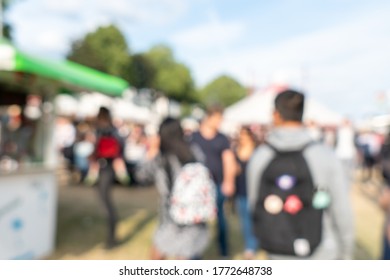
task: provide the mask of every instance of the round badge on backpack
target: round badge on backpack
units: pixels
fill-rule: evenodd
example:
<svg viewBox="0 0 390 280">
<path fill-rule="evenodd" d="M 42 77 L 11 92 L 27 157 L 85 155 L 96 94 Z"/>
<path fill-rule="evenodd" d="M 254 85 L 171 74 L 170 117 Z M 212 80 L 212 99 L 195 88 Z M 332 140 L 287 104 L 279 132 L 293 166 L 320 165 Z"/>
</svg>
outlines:
<svg viewBox="0 0 390 280">
<path fill-rule="evenodd" d="M 312 204 L 315 209 L 323 209 L 327 208 L 330 204 L 331 200 L 331 198 L 328 192 L 324 191 L 317 191 L 313 197 L 313 199 Z"/>
<path fill-rule="evenodd" d="M 300 238 L 295 240 L 293 245 L 294 247 L 294 251 L 297 256 L 301 256 L 302 257 L 307 256 L 310 252 L 310 243 L 305 239 Z"/>
<path fill-rule="evenodd" d="M 264 207 L 267 212 L 274 215 L 279 214 L 283 209 L 283 202 L 281 198 L 276 195 L 272 195 L 274 194 L 267 196 L 264 201 Z"/>
<path fill-rule="evenodd" d="M 286 191 L 289 190 L 295 186 L 297 180 L 296 179 L 296 178 L 290 175 L 285 174 L 277 178 L 276 183 L 279 188 Z"/>
<path fill-rule="evenodd" d="M 292 215 L 298 214 L 297 213 L 302 210 L 303 206 L 303 204 L 300 198 L 296 195 L 291 195 L 287 197 L 287 198 L 284 205 L 284 211 Z"/>
</svg>

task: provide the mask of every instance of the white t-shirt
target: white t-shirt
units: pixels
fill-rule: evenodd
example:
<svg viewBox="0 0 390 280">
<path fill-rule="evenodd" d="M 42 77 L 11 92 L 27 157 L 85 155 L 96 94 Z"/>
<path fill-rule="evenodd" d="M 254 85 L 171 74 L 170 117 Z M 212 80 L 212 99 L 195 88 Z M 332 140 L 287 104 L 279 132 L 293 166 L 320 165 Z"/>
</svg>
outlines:
<svg viewBox="0 0 390 280">
<path fill-rule="evenodd" d="M 352 128 L 350 127 L 343 127 L 339 129 L 338 134 L 336 150 L 336 154 L 338 158 L 347 160 L 352 159 L 354 159 L 356 155 L 356 151 L 354 141 L 354 132 Z"/>
<path fill-rule="evenodd" d="M 133 141 L 128 141 L 125 146 L 124 155 L 126 160 L 130 162 L 135 162 L 139 161 L 143 159 L 146 153 L 146 147 L 144 144 L 132 142 Z"/>
</svg>

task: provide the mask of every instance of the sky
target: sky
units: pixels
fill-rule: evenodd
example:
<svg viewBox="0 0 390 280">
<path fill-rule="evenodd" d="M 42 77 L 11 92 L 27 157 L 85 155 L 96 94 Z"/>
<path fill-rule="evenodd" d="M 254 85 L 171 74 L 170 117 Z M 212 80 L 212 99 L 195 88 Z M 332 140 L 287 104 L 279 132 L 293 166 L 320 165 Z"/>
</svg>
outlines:
<svg viewBox="0 0 390 280">
<path fill-rule="evenodd" d="M 187 65 L 191 70 L 197 86 L 203 86 L 218 76 L 224 74 L 230 75 L 246 86 L 263 88 L 275 83 L 285 83 L 304 92 L 334 110 L 348 117 L 360 118 L 385 110 L 389 107 L 380 103 L 379 96 L 384 92 L 390 102 L 390 1 L 366 0 L 227 0 L 70 0 L 63 1 L 43 0 L 17 0 L 5 16 L 14 28 L 14 41 L 19 48 L 32 54 L 58 59 L 64 58 L 70 48 L 71 42 L 103 25 L 114 23 L 122 30 L 133 53 L 146 51 L 155 44 L 166 44 L 172 48 L 177 59 Z"/>
</svg>

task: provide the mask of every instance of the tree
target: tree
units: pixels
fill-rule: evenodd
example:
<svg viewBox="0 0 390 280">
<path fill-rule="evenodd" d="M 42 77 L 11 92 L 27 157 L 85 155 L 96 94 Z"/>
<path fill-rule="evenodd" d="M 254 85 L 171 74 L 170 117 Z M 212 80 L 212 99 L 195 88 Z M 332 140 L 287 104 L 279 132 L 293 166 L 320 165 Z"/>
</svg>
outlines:
<svg viewBox="0 0 390 280">
<path fill-rule="evenodd" d="M 184 64 L 175 63 L 164 68 L 160 68 L 157 73 L 154 83 L 156 89 L 166 93 L 169 97 L 178 101 L 194 102 L 193 90 L 194 92 L 194 84 L 191 75 L 190 71 Z"/>
<path fill-rule="evenodd" d="M 11 40 L 11 31 L 12 31 L 11 27 L 9 23 L 5 21 L 4 16 L 5 12 L 9 7 L 12 2 L 14 2 L 14 0 L 0 0 L 0 6 L 1 4 L 0 11 L 0 20 L 2 21 L 0 25 L 2 26 L 2 33 L 3 37 L 8 39 Z M 0 37 L 1 39 L 1 35 Z"/>
<path fill-rule="evenodd" d="M 126 71 L 131 60 L 127 43 L 124 36 L 118 28 L 113 25 L 102 27 L 100 27 L 95 31 L 86 35 L 84 38 L 73 42 L 70 52 L 67 57 L 70 60 L 98 70 L 109 74 L 122 77 L 126 76 Z"/>
<path fill-rule="evenodd" d="M 164 45 L 157 45 L 153 47 L 146 54 L 146 55 L 150 60 L 156 68 L 162 68 L 166 66 L 168 66 L 175 63 L 173 54 L 172 50 L 168 47 Z"/>
<path fill-rule="evenodd" d="M 155 77 L 156 73 L 156 69 L 152 64 L 148 57 L 143 54 L 136 54 L 132 56 L 131 61 L 128 65 L 126 76 L 126 80 L 133 86 L 138 89 L 145 88 L 153 88 L 153 81 Z"/>
<path fill-rule="evenodd" d="M 150 49 L 146 54 L 146 56 L 156 70 L 152 84 L 154 89 L 164 92 L 169 97 L 177 101 L 184 102 L 192 102 L 196 101 L 196 97 L 194 93 L 194 82 L 189 68 L 185 65 L 176 61 L 172 51 L 168 46 L 159 45 Z"/>
<path fill-rule="evenodd" d="M 241 84 L 231 77 L 225 75 L 221 75 L 223 76 L 218 77 L 208 84 L 200 91 L 199 96 L 200 100 L 203 105 L 209 105 L 207 104 L 217 103 L 225 107 L 229 106 L 246 96 L 247 91 Z"/>
</svg>

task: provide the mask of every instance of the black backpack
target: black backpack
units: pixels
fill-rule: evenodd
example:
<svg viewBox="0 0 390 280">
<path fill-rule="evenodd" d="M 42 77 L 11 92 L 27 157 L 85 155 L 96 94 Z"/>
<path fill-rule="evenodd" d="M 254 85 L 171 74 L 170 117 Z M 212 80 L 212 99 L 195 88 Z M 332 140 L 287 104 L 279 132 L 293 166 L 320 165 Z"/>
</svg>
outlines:
<svg viewBox="0 0 390 280">
<path fill-rule="evenodd" d="M 307 147 L 314 143 L 309 143 L 301 149 L 296 151 L 280 151 L 271 145 L 267 143 L 275 152 L 275 156 L 263 172 L 261 179 L 258 197 L 253 214 L 253 221 L 254 233 L 259 240 L 262 248 L 269 253 L 302 257 L 306 257 L 311 255 L 321 242 L 323 209 L 317 209 L 313 207 L 313 200 L 315 195 L 318 190 L 314 184 L 312 176 L 306 161 L 303 156 L 303 152 Z"/>
</svg>

